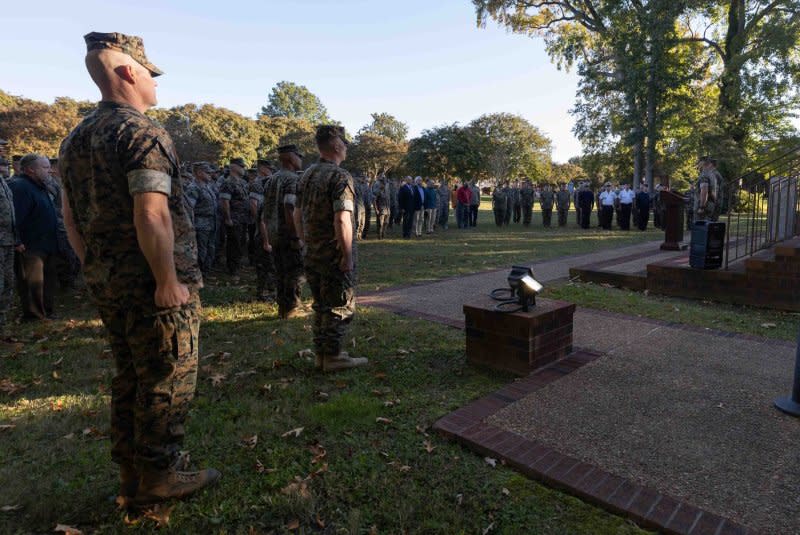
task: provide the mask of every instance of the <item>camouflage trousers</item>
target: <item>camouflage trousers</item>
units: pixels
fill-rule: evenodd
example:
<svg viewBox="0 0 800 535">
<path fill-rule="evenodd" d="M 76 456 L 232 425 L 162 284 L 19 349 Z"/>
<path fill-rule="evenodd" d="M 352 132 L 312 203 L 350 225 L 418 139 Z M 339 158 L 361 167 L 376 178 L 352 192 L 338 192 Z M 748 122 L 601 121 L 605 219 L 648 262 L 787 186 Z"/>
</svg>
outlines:
<svg viewBox="0 0 800 535">
<path fill-rule="evenodd" d="M 164 470 L 176 460 L 184 438 L 184 424 L 190 402 L 195 395 L 197 377 L 200 300 L 197 294 L 193 293 L 187 305 L 168 309 L 156 309 L 151 306 L 134 305 L 118 303 L 98 305 L 101 318 L 108 333 L 116 365 L 116 374 L 112 380 L 111 418 L 112 458 L 118 464 L 132 465 L 141 470 Z"/>
<path fill-rule="evenodd" d="M 317 261 L 312 263 L 307 262 L 305 271 L 307 280 L 312 293 L 314 314 L 313 333 L 314 348 L 317 355 L 337 355 L 342 349 L 342 342 L 355 313 L 355 273 L 343 273 L 337 269 L 337 262 L 333 260 L 326 263 Z"/>
<path fill-rule="evenodd" d="M 6 324 L 7 318 L 7 314 L 11 307 L 13 302 L 14 286 L 14 246 L 0 246 L 0 333 L 2 333 Z"/>
<path fill-rule="evenodd" d="M 242 264 L 242 259 L 246 251 L 247 245 L 247 225 L 234 223 L 233 225 L 225 227 L 226 231 L 226 260 L 228 272 L 233 275 L 237 274 Z"/>
<path fill-rule="evenodd" d="M 204 274 L 208 274 L 214 264 L 216 249 L 216 233 L 214 229 L 203 229 L 205 230 L 196 229 L 196 238 L 198 250 L 198 263 L 201 270 Z"/>
<path fill-rule="evenodd" d="M 356 239 L 359 240 L 363 239 L 363 235 L 366 225 L 366 212 L 363 206 L 359 206 L 357 210 L 356 219 Z"/>
<path fill-rule="evenodd" d="M 532 204 L 526 203 L 521 204 L 522 216 L 522 221 L 524 226 L 528 226 L 531 224 L 532 216 Z"/>
<path fill-rule="evenodd" d="M 277 279 L 274 253 L 268 253 L 263 249 L 260 235 L 256 235 L 254 239 L 255 244 L 254 255 L 254 259 L 256 275 L 256 298 L 265 298 L 267 295 L 275 292 Z"/>
<path fill-rule="evenodd" d="M 386 232 L 389 222 L 390 214 L 387 212 L 378 211 L 376 216 L 377 220 L 376 223 L 377 225 L 378 239 L 384 239 Z"/>
<path fill-rule="evenodd" d="M 301 285 L 304 276 L 303 261 L 301 251 L 293 249 L 290 243 L 278 242 L 274 245 L 273 251 L 276 279 L 276 298 L 280 317 L 295 309 L 300 305 Z"/>
</svg>

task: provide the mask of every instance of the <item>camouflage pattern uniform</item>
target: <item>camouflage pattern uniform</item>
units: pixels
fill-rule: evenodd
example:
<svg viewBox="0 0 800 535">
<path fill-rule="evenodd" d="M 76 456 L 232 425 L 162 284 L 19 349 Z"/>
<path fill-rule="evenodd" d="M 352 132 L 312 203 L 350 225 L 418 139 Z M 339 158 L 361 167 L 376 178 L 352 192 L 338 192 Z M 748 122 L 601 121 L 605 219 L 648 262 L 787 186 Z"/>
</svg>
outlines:
<svg viewBox="0 0 800 535">
<path fill-rule="evenodd" d="M 503 189 L 505 194 L 506 202 L 506 209 L 504 213 L 504 218 L 503 223 L 506 227 L 510 224 L 513 213 L 514 201 L 514 189 L 507 185 Z"/>
<path fill-rule="evenodd" d="M 355 206 L 356 234 L 357 240 L 361 240 L 363 235 L 366 223 L 366 212 L 365 208 L 367 200 L 366 197 L 366 188 L 364 184 L 363 179 L 360 177 L 355 179 L 354 185 L 355 189 Z"/>
<path fill-rule="evenodd" d="M 389 227 L 392 228 L 396 222 L 399 225 L 402 213 L 399 207 L 398 198 L 398 193 L 399 189 L 395 180 L 393 179 L 387 182 L 390 206 Z"/>
<path fill-rule="evenodd" d="M 84 271 L 87 286 L 109 335 L 117 372 L 112 381 L 112 456 L 115 462 L 144 471 L 160 471 L 175 465 L 184 435 L 184 421 L 196 388 L 200 305 L 197 291 L 202 285 L 194 233 L 184 200 L 177 156 L 169 133 L 129 105 L 102 101 L 72 132 L 62 144 L 59 165 L 77 227 L 85 242 L 86 252 Z M 167 196 L 174 234 L 174 262 L 178 280 L 189 288 L 191 299 L 187 305 L 161 310 L 154 303 L 156 280 L 139 246 L 133 219 L 133 195 L 157 191 Z"/>
<path fill-rule="evenodd" d="M 552 213 L 555 197 L 554 193 L 549 190 L 543 190 L 540 195 L 540 199 L 539 200 L 542 212 L 543 224 L 544 228 L 550 228 L 551 226 Z"/>
<path fill-rule="evenodd" d="M 370 229 L 372 217 L 372 207 L 374 203 L 374 197 L 372 193 L 372 189 L 366 177 L 362 177 L 362 181 L 364 201 L 364 225 L 362 233 L 358 236 L 362 239 L 366 239 Z"/>
<path fill-rule="evenodd" d="M 305 272 L 313 296 L 314 322 L 314 344 L 317 355 L 337 355 L 341 352 L 342 340 L 355 313 L 355 288 L 356 244 L 353 236 L 353 272 L 344 273 L 338 268 L 342 255 L 338 248 L 333 224 L 335 213 L 342 211 L 351 211 L 351 221 L 355 230 L 355 220 L 352 213 L 355 208 L 355 190 L 353 180 L 349 173 L 332 162 L 320 158 L 319 163 L 313 165 L 305 172 L 298 185 L 298 205 L 301 209 L 306 246 Z"/>
<path fill-rule="evenodd" d="M 274 262 L 276 277 L 276 298 L 280 317 L 284 317 L 300 305 L 301 287 L 303 276 L 303 262 L 302 253 L 298 246 L 298 237 L 291 233 L 291 228 L 286 219 L 286 206 L 290 206 L 294 209 L 297 202 L 297 184 L 299 180 L 297 173 L 287 169 L 282 169 L 272 175 L 265 185 L 264 194 L 264 205 L 262 213 L 262 220 L 266 224 Z"/>
<path fill-rule="evenodd" d="M 250 219 L 248 183 L 244 179 L 229 175 L 220 186 L 219 200 L 228 200 L 230 204 L 230 214 L 232 225 L 226 225 L 226 259 L 228 272 L 233 275 L 237 274 L 242 265 L 242 258 L 246 251 L 248 223 Z"/>
<path fill-rule="evenodd" d="M 526 181 L 523 185 L 520 191 L 520 202 L 522 213 L 522 221 L 524 226 L 530 226 L 532 218 L 532 211 L 534 200 L 534 191 L 531 183 Z"/>
<path fill-rule="evenodd" d="M 520 222 L 522 214 L 521 207 L 521 192 L 519 187 L 510 187 L 511 195 L 511 208 L 513 211 L 513 222 L 517 223 Z"/>
<path fill-rule="evenodd" d="M 495 218 L 495 222 L 498 227 L 503 226 L 506 220 L 508 201 L 507 189 L 503 187 L 497 186 L 492 193 L 492 205 Z"/>
<path fill-rule="evenodd" d="M 378 239 L 384 239 L 390 215 L 390 195 L 388 186 L 384 178 L 378 178 L 372 185 L 371 191 L 374 203 L 377 220 L 377 225 Z"/>
<path fill-rule="evenodd" d="M 6 315 L 13 302 L 14 286 L 14 248 L 20 241 L 16 225 L 12 193 L 5 179 L 0 176 L 0 333 L 3 332 L 6 322 Z"/>
<path fill-rule="evenodd" d="M 566 225 L 571 202 L 571 193 L 566 189 L 561 189 L 556 194 L 556 205 L 558 213 L 558 223 L 559 227 L 567 226 Z"/>
<path fill-rule="evenodd" d="M 198 263 L 203 273 L 208 275 L 214 263 L 216 248 L 217 214 L 217 195 L 213 186 L 210 182 L 195 181 L 196 196 L 193 206 L 194 221 L 198 252 Z"/>
<path fill-rule="evenodd" d="M 438 225 L 444 229 L 448 228 L 450 201 L 450 190 L 446 182 L 443 180 L 439 188 L 438 203 Z"/>
<path fill-rule="evenodd" d="M 715 169 L 708 169 L 702 171 L 696 183 L 694 201 L 694 221 L 706 220 L 713 222 L 718 221 L 721 211 L 721 199 L 720 190 L 722 183 L 722 175 Z M 700 191 L 703 184 L 707 185 L 708 189 L 707 203 L 705 207 L 700 207 Z"/>
<path fill-rule="evenodd" d="M 271 299 L 276 292 L 278 273 L 277 275 L 274 253 L 269 253 L 263 249 L 260 225 L 256 224 L 253 239 L 251 261 L 255 267 L 256 275 L 256 297 L 261 300 Z M 255 201 L 257 206 L 256 215 L 256 222 L 261 221 L 264 205 L 265 190 L 273 179 L 274 174 L 265 176 L 259 175 L 249 184 L 249 196 L 250 202 Z"/>
</svg>

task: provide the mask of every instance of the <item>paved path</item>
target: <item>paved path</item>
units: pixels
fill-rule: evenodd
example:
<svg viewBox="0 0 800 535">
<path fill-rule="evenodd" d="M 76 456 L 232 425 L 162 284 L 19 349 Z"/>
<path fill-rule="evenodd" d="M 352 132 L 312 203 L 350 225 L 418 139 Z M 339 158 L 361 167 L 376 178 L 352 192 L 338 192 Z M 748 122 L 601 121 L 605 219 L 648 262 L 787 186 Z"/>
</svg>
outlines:
<svg viewBox="0 0 800 535">
<path fill-rule="evenodd" d="M 759 531 L 774 533 L 800 533 L 800 448 L 800 423 L 773 410 L 772 399 L 790 393 L 795 344 L 613 313 L 579 308 L 574 316 L 574 345 L 603 353 L 602 357 L 560 380 L 507 406 L 486 421 L 497 427 L 541 443 L 618 476 L 675 497 Z M 462 303 L 496 288 L 507 287 L 505 269 L 369 294 L 359 298 L 359 303 L 463 328 Z M 673 258 L 651 242 L 643 244 L 532 264 L 536 277 L 545 283 L 567 278 L 569 267 L 593 264 L 622 267 L 633 273 L 655 259 Z M 672 253 L 675 258 L 686 253 Z"/>
<path fill-rule="evenodd" d="M 473 275 L 455 277 L 433 282 L 401 287 L 359 295 L 357 302 L 361 305 L 382 307 L 406 315 L 428 319 L 455 326 L 463 326 L 462 304 L 477 294 L 486 294 L 496 288 L 506 288 L 509 268 L 478 273 Z M 610 267 L 620 265 L 626 270 L 643 271 L 648 263 L 686 255 L 685 252 L 664 252 L 659 250 L 660 241 L 650 241 L 645 243 L 613 248 L 585 254 L 562 257 L 541 262 L 530 263 L 536 277 L 540 282 L 545 283 L 568 279 L 570 267 L 577 267 L 589 264 Z"/>
</svg>

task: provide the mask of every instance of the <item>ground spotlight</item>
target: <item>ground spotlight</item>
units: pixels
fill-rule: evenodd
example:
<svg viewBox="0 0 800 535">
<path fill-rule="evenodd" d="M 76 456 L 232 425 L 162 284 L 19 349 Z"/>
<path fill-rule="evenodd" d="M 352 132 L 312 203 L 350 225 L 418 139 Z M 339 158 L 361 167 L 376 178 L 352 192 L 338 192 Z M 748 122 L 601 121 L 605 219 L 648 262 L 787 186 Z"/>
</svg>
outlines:
<svg viewBox="0 0 800 535">
<path fill-rule="evenodd" d="M 531 268 L 526 266 L 512 266 L 512 269 L 508 276 L 508 283 L 512 293 L 516 298 L 523 311 L 527 312 L 531 306 L 535 306 L 535 296 L 543 290 L 543 285 L 536 279 Z"/>
</svg>

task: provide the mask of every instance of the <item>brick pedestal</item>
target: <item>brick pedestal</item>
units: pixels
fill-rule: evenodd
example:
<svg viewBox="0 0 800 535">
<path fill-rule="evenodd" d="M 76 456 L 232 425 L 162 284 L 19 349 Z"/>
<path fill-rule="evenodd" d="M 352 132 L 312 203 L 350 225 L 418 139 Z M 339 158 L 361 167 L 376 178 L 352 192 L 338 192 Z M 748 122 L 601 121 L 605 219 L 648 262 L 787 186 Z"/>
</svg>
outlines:
<svg viewBox="0 0 800 535">
<path fill-rule="evenodd" d="M 564 357 L 572 352 L 573 315 L 576 307 L 570 303 L 537 298 L 537 304 L 527 312 L 506 313 L 495 311 L 496 302 L 487 297 L 464 305 L 466 336 L 466 351 L 468 360 L 472 363 L 525 375 L 540 367 Z"/>
</svg>

